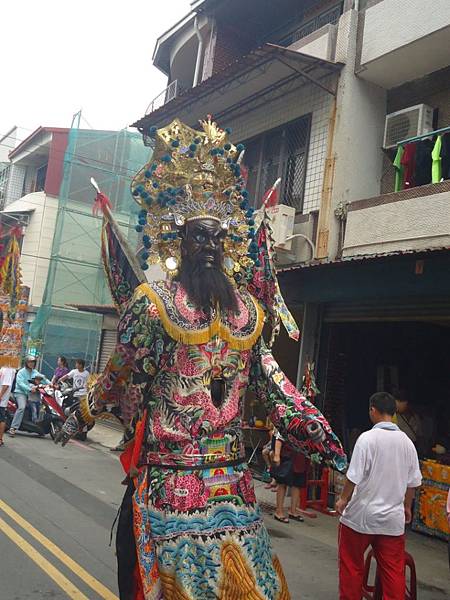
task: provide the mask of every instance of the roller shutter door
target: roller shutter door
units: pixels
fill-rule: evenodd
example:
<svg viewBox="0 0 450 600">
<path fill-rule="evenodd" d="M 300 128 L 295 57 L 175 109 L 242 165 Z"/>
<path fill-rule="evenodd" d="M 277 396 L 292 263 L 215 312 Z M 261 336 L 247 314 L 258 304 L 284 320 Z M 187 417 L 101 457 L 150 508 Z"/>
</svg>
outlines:
<svg viewBox="0 0 450 600">
<path fill-rule="evenodd" d="M 382 299 L 371 301 L 364 301 L 328 304 L 324 306 L 323 321 L 331 323 L 362 321 L 366 322 L 407 321 L 426 321 L 435 322 L 450 321 L 450 302 L 449 298 L 441 299 L 429 299 L 411 298 L 413 299 L 386 300 Z"/>
</svg>

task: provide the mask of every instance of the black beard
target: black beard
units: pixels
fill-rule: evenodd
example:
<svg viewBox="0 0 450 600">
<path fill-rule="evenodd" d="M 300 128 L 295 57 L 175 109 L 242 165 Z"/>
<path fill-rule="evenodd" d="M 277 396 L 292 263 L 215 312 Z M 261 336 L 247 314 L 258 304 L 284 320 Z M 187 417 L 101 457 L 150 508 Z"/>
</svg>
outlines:
<svg viewBox="0 0 450 600">
<path fill-rule="evenodd" d="M 181 266 L 178 279 L 186 291 L 189 299 L 196 307 L 208 314 L 218 306 L 221 312 L 227 312 L 238 313 L 238 307 L 236 293 L 231 283 L 225 274 L 219 267 L 215 266 L 206 267 L 193 262 L 184 260 Z"/>
</svg>

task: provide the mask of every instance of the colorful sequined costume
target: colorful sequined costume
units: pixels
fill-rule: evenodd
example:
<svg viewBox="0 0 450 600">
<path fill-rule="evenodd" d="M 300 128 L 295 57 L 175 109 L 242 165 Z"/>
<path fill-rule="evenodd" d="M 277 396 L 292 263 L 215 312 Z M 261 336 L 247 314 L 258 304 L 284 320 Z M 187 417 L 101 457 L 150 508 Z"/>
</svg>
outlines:
<svg viewBox="0 0 450 600">
<path fill-rule="evenodd" d="M 290 598 L 278 561 L 272 553 L 269 539 L 255 497 L 251 475 L 245 460 L 241 427 L 245 392 L 251 386 L 266 407 L 272 421 L 285 438 L 309 455 L 319 454 L 340 468 L 345 463 L 341 446 L 323 417 L 315 407 L 305 400 L 283 374 L 264 344 L 261 335 L 264 317 L 258 302 L 248 293 L 239 293 L 239 316 L 230 318 L 213 315 L 209 319 L 190 304 L 184 291 L 177 282 L 158 282 L 139 286 L 128 309 L 121 318 L 116 351 L 91 395 L 96 411 L 102 411 L 111 400 L 116 389 L 120 391 L 122 414 L 138 404 L 138 415 L 135 421 L 145 428 L 133 498 L 133 523 L 140 573 L 145 599 L 243 600 L 250 598 L 265 600 Z M 215 372 L 220 372 L 227 381 L 223 405 L 216 409 L 209 394 L 209 383 Z M 306 432 L 309 423 L 319 421 L 325 434 L 323 441 L 315 444 Z"/>
<path fill-rule="evenodd" d="M 177 259 L 174 232 L 185 220 L 206 215 L 227 220 L 230 233 L 224 249 L 236 261 L 230 273 L 252 273 L 251 281 L 235 278 L 238 312 L 225 315 L 213 310 L 209 315 L 194 306 L 176 277 L 165 281 L 139 284 L 126 304 L 128 290 L 121 285 L 125 279 L 116 246 L 111 241 L 103 251 L 114 298 L 121 308 L 117 347 L 104 373 L 90 392 L 86 420 L 107 411 L 119 412 L 126 423 L 133 421 L 128 433 L 130 443 L 122 459 L 131 479 L 122 507 L 118 531 L 119 580 L 122 600 L 286 600 L 290 598 L 283 572 L 273 551 L 256 501 L 252 479 L 245 457 L 242 435 L 243 402 L 248 388 L 254 392 L 284 439 L 313 459 L 322 460 L 341 470 L 346 462 L 341 445 L 321 413 L 298 392 L 281 371 L 261 337 L 266 318 L 280 316 L 292 331 L 296 329 L 279 293 L 269 254 L 265 229 L 256 233 L 242 188 L 238 162 L 239 150 L 226 143 L 225 134 L 208 121 L 202 134 L 175 122 L 159 133 L 152 165 L 146 167 L 134 183 L 133 194 L 148 207 L 148 219 L 154 219 L 147 230 L 144 217 L 139 227 L 144 230 L 144 245 L 150 249 L 150 236 L 170 273 Z M 218 378 L 224 382 L 223 399 L 219 407 L 212 401 L 211 380 Z M 181 161 L 195 160 L 203 143 L 205 154 L 198 159 L 198 170 L 191 170 L 188 188 L 182 178 L 188 169 Z M 229 194 L 224 182 L 230 168 L 234 187 Z M 247 257 L 248 239 L 241 236 L 248 228 L 251 249 Z M 153 190 L 157 190 L 157 208 L 152 209 Z M 221 173 L 220 189 L 215 184 L 217 172 Z M 196 191 L 196 177 L 201 184 L 201 193 Z M 217 187 L 225 199 L 218 200 Z M 164 209 L 170 217 L 164 220 Z"/>
</svg>

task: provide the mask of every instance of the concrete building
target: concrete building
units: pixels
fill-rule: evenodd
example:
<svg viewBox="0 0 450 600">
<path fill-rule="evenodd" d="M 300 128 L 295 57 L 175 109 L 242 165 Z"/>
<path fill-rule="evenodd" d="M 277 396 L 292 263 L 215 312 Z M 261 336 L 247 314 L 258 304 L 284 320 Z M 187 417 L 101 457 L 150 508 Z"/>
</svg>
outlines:
<svg viewBox="0 0 450 600">
<path fill-rule="evenodd" d="M 280 336 L 275 352 L 290 377 L 300 383 L 307 361 L 315 361 L 321 394 L 318 400 L 347 445 L 351 445 L 351 432 L 367 426 L 367 397 L 378 389 L 406 388 L 427 423 L 427 444 L 438 436 L 436 417 L 448 395 L 443 380 L 448 367 L 450 308 L 450 173 L 443 174 L 442 181 L 431 182 L 431 148 L 439 134 L 450 132 L 450 57 L 447 49 L 450 32 L 450 2 L 439 0 L 426 7 L 420 0 L 282 0 L 262 5 L 258 0 L 195 0 L 190 13 L 158 39 L 152 62 L 168 76 L 168 86 L 149 104 L 146 114 L 134 124 L 147 140 L 148 127 L 165 125 L 176 116 L 193 126 L 208 113 L 232 131 L 233 142 L 245 142 L 249 177 L 248 188 L 256 204 L 278 176 L 282 178 L 281 204 L 295 208 L 294 238 L 278 248 L 279 277 L 287 300 L 302 325 L 302 341 L 299 345 Z M 414 175 L 396 192 L 394 157 L 410 143 L 424 153 L 423 140 L 428 144 L 425 180 Z M 401 168 L 412 170 L 405 161 Z"/>
<path fill-rule="evenodd" d="M 0 213 L 1 220 L 6 223 L 22 223 L 24 230 L 21 251 L 22 281 L 30 290 L 29 327 L 28 334 L 29 342 L 42 348 L 42 371 L 51 374 L 58 355 L 62 354 L 70 358 L 81 357 L 86 359 L 92 369 L 105 358 L 102 354 L 103 342 L 115 329 L 114 320 L 103 316 L 103 310 L 94 311 L 95 306 L 110 305 L 111 299 L 102 266 L 100 246 L 102 219 L 92 214 L 92 206 L 95 194 L 89 180 L 92 175 L 111 200 L 115 216 L 124 233 L 135 246 L 137 238 L 134 226 L 137 210 L 129 190 L 131 178 L 148 159 L 149 150 L 144 147 L 137 133 L 126 131 L 103 131 L 40 127 L 10 151 L 7 174 L 5 181 L 4 209 Z M 88 309 L 79 311 L 73 305 L 80 304 Z"/>
</svg>

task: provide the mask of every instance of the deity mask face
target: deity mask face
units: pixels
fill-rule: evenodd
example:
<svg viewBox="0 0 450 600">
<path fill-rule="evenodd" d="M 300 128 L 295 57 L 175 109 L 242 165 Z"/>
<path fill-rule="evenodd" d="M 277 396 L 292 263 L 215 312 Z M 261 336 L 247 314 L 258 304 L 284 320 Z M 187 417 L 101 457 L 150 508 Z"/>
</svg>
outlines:
<svg viewBox="0 0 450 600">
<path fill-rule="evenodd" d="M 210 269 L 211 268 L 223 269 L 223 243 L 226 233 L 220 222 L 214 219 L 205 218 L 186 222 L 181 249 L 183 261 L 187 260 L 200 268 Z"/>
<path fill-rule="evenodd" d="M 238 308 L 235 291 L 232 284 L 225 274 L 223 267 L 223 243 L 226 235 L 226 231 L 218 220 L 209 218 L 190 220 L 183 226 L 182 233 L 181 252 L 182 258 L 178 278 L 185 289 L 191 301 L 199 308 L 207 313 L 218 307 L 222 311 L 228 311 L 237 312 Z"/>
</svg>

